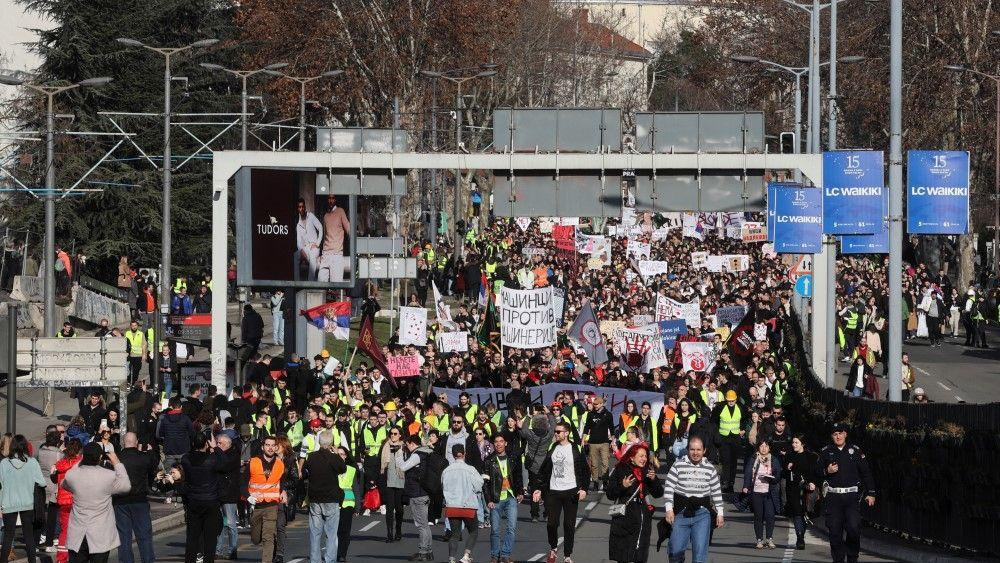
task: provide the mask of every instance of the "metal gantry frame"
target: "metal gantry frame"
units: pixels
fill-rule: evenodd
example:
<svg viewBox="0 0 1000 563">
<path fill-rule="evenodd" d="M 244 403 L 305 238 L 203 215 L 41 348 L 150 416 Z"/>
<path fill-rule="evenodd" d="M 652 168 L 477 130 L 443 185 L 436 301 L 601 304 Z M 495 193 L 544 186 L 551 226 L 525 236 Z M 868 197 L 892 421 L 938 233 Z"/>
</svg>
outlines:
<svg viewBox="0 0 1000 563">
<path fill-rule="evenodd" d="M 277 152 L 250 151 L 215 151 L 213 161 L 212 198 L 212 257 L 211 266 L 213 279 L 225 279 L 228 264 L 229 182 L 241 168 L 310 169 L 336 168 L 357 170 L 363 174 L 364 169 L 458 170 L 563 171 L 571 170 L 603 173 L 607 170 L 634 169 L 638 173 L 660 170 L 729 170 L 745 174 L 747 170 L 783 170 L 798 171 L 820 189 L 823 185 L 822 154 L 609 154 L 451 153 Z M 227 318 L 228 296 L 221 293 L 213 298 L 211 334 L 211 382 L 221 390 L 227 389 Z M 825 372 L 826 309 L 814 306 L 812 316 L 812 340 L 808 350 L 818 374 Z M 826 267 L 825 253 L 814 255 L 814 279 L 825 279 Z M 825 303 L 827 286 L 814 284 L 814 303 Z"/>
</svg>

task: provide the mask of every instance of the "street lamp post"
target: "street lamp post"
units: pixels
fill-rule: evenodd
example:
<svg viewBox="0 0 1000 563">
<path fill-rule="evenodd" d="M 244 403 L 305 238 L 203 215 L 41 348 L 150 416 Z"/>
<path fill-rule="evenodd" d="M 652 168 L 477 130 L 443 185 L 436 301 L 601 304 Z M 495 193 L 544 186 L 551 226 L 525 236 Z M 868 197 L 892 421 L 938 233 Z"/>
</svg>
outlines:
<svg viewBox="0 0 1000 563">
<path fill-rule="evenodd" d="M 790 73 L 795 77 L 794 100 L 794 131 L 793 135 L 794 139 L 793 153 L 798 155 L 801 151 L 801 142 L 800 137 L 801 133 L 802 119 L 801 77 L 810 71 L 808 67 L 790 67 L 771 61 L 752 56 L 740 55 L 731 56 L 732 61 L 748 64 L 754 64 L 759 63 L 768 66 L 777 71 L 782 71 Z M 796 171 L 797 179 L 800 173 Z"/>
<path fill-rule="evenodd" d="M 998 241 L 1000 237 L 1000 74 L 993 75 L 960 65 L 948 65 L 944 68 L 959 73 L 969 72 L 993 81 L 995 90 L 996 107 L 995 112 L 995 168 L 994 217 L 994 244 L 993 248 L 994 258 L 994 271 L 1000 275 L 1000 245 Z M 1000 31 L 992 33 L 996 37 L 1000 37 Z"/>
<path fill-rule="evenodd" d="M 241 135 L 241 150 L 247 150 L 247 137 L 248 133 L 247 86 L 248 79 L 255 74 L 262 73 L 268 71 L 275 71 L 288 66 L 288 63 L 282 62 L 278 62 L 263 67 L 259 69 L 249 70 L 242 70 L 230 69 L 214 63 L 201 63 L 200 66 L 209 70 L 222 71 L 238 76 L 241 80 L 241 122 L 242 126 Z"/>
<path fill-rule="evenodd" d="M 455 85 L 457 90 L 456 111 L 456 131 L 455 135 L 456 145 L 456 153 L 460 151 L 461 144 L 462 118 L 462 86 L 465 82 L 479 78 L 491 77 L 497 74 L 493 63 L 482 65 L 473 69 L 483 69 L 475 74 L 460 76 L 453 76 L 452 74 L 470 69 L 459 69 L 448 71 L 437 71 L 421 70 L 420 73 L 427 78 L 445 80 Z M 457 256 L 461 256 L 462 252 L 460 241 L 458 240 L 457 225 L 459 210 L 461 170 L 457 167 L 454 172 L 455 180 L 455 187 L 453 205 L 453 215 L 450 228 L 453 235 L 454 250 Z"/>
<path fill-rule="evenodd" d="M 156 47 L 147 45 L 137 40 L 128 38 L 118 38 L 117 42 L 125 46 L 142 48 L 164 56 L 164 67 L 163 156 L 162 163 L 163 176 L 162 183 L 163 187 L 160 282 L 160 305 L 156 317 L 154 333 L 154 342 L 149 345 L 154 364 L 154 373 L 159 377 L 159 363 L 161 355 L 156 344 L 162 340 L 164 334 L 163 327 L 164 315 L 169 313 L 170 303 L 172 241 L 171 230 L 171 184 L 172 162 L 170 138 L 171 116 L 171 56 L 190 50 L 208 47 L 216 44 L 220 40 L 212 38 L 200 40 L 181 47 Z"/>
<path fill-rule="evenodd" d="M 8 75 L 0 75 L 0 84 L 25 87 L 46 97 L 46 174 L 44 199 L 45 203 L 45 222 L 44 245 L 42 260 L 44 323 L 43 335 L 53 338 L 56 334 L 54 304 L 54 286 L 55 224 L 55 186 L 56 182 L 55 165 L 54 116 L 54 97 L 58 94 L 80 87 L 92 87 L 105 85 L 113 80 L 109 77 L 98 77 L 67 85 L 55 86 L 29 83 Z"/>
<path fill-rule="evenodd" d="M 274 76 L 278 76 L 292 80 L 298 83 L 300 87 L 300 102 L 299 125 L 300 132 L 299 145 L 299 151 L 303 153 L 306 149 L 305 137 L 306 135 L 305 114 L 306 100 L 305 90 L 306 84 L 322 78 L 331 77 L 344 73 L 339 69 L 327 71 L 319 75 L 308 77 L 301 77 L 288 75 L 271 69 L 263 71 L 266 73 Z"/>
</svg>

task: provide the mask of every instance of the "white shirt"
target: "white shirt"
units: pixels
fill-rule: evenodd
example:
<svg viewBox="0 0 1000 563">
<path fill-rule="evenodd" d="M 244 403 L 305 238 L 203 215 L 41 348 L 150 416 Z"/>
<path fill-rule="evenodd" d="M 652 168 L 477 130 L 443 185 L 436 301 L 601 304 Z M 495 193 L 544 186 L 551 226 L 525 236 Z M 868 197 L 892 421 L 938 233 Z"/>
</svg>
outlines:
<svg viewBox="0 0 1000 563">
<path fill-rule="evenodd" d="M 552 462 L 552 471 L 549 484 L 550 490 L 557 491 L 563 491 L 577 489 L 578 485 L 576 481 L 574 464 L 573 451 L 573 446 L 570 442 L 562 445 L 556 445 L 553 449 L 551 456 Z"/>
<path fill-rule="evenodd" d="M 322 239 L 323 226 L 314 214 L 307 212 L 305 219 L 299 218 L 296 228 L 297 232 L 297 248 L 301 250 L 312 247 L 318 247 Z"/>
</svg>

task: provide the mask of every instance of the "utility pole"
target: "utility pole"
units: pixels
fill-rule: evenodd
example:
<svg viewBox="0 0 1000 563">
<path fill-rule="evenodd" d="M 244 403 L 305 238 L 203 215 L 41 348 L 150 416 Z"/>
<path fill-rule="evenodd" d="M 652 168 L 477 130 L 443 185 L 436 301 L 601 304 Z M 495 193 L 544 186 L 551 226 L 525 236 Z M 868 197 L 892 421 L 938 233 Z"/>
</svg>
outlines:
<svg viewBox="0 0 1000 563">
<path fill-rule="evenodd" d="M 889 247 L 888 282 L 889 304 L 888 315 L 889 323 L 888 362 L 889 384 L 889 401 L 901 401 L 901 379 L 902 327 L 900 322 L 902 310 L 902 243 L 903 199 L 901 138 L 902 106 L 902 60 L 903 0 L 890 0 L 890 159 L 889 182 Z"/>
<path fill-rule="evenodd" d="M 438 220 L 437 213 L 437 206 L 436 193 L 438 177 L 437 168 L 431 170 L 431 179 L 429 192 L 430 228 L 428 239 L 433 245 L 436 241 Z M 437 83 L 435 82 L 432 88 L 431 129 L 431 152 L 437 152 Z"/>
<path fill-rule="evenodd" d="M 263 67 L 259 69 L 249 70 L 236 70 L 227 68 L 217 64 L 209 63 L 201 63 L 200 66 L 209 70 L 222 71 L 235 75 L 241 79 L 241 150 L 247 150 L 248 128 L 248 100 L 247 89 L 248 79 L 255 74 L 279 70 L 288 66 L 288 63 L 282 62 L 278 62 Z"/>
<path fill-rule="evenodd" d="M 826 235 L 827 253 L 826 283 L 828 288 L 825 293 L 826 323 L 826 355 L 825 378 L 827 387 L 833 387 L 835 383 L 835 377 L 838 358 L 837 354 L 836 307 L 838 237 L 834 235 Z M 828 151 L 834 151 L 837 147 L 837 120 L 836 113 L 837 79 L 837 8 L 838 0 L 832 0 L 830 4 L 830 47 L 828 125 Z"/>
</svg>

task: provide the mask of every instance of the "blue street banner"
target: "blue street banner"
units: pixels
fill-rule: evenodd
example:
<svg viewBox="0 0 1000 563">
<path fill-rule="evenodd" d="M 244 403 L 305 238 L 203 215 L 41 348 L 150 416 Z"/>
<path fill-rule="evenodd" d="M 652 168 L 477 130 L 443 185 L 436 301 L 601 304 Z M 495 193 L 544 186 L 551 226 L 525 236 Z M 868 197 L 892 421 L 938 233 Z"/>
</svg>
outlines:
<svg viewBox="0 0 1000 563">
<path fill-rule="evenodd" d="M 766 218 L 767 238 L 768 242 L 774 242 L 775 214 L 776 189 L 787 187 L 801 188 L 803 184 L 791 182 L 780 182 L 772 181 L 767 183 L 767 214 Z"/>
<path fill-rule="evenodd" d="M 964 151 L 930 151 L 910 150 L 907 155 L 907 232 L 913 234 L 929 234 L 960 235 L 968 233 L 969 219 L 969 153 Z"/>
<path fill-rule="evenodd" d="M 882 218 L 877 232 L 871 234 L 849 235 L 844 235 L 840 237 L 842 254 L 887 254 L 889 251 L 889 238 L 888 223 L 885 219 L 888 215 L 888 190 L 883 190 L 882 207 Z"/>
<path fill-rule="evenodd" d="M 659 327 L 664 349 L 668 351 L 673 350 L 676 339 L 679 335 L 687 334 L 688 331 L 685 319 L 673 319 L 658 322 Z"/>
<path fill-rule="evenodd" d="M 882 204 L 885 190 L 884 179 L 884 155 L 882 151 L 836 151 L 823 153 L 823 233 L 828 234 L 871 234 L 877 232 L 883 221 Z"/>
<path fill-rule="evenodd" d="M 784 187 L 776 190 L 774 247 L 775 253 L 796 253 L 815 254 L 821 252 L 823 229 L 823 201 L 822 190 L 816 188 Z"/>
</svg>

